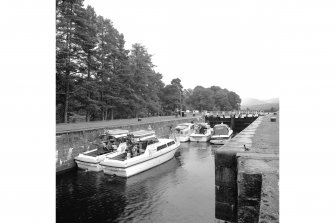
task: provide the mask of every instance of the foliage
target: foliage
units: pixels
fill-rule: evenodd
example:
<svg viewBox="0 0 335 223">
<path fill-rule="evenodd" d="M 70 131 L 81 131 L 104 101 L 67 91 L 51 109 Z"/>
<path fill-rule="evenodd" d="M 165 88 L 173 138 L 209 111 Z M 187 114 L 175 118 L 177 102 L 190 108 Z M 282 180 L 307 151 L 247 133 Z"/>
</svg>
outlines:
<svg viewBox="0 0 335 223">
<path fill-rule="evenodd" d="M 193 89 L 184 89 L 179 78 L 173 79 L 170 84 L 166 85 L 162 82 L 163 75 L 154 70 L 155 66 L 152 62 L 152 56 L 143 45 L 135 43 L 130 50 L 125 49 L 125 38 L 113 25 L 112 21 L 96 14 L 94 8 L 88 5 L 85 9 L 82 0 L 56 0 L 56 112 L 57 122 L 68 122 L 70 117 L 86 117 L 86 121 L 99 120 L 105 120 L 117 118 L 129 118 L 156 115 L 170 115 L 180 109 L 210 110 L 214 109 L 225 110 L 238 109 L 241 101 L 237 94 L 216 86 L 209 88 L 198 86 Z"/>
</svg>

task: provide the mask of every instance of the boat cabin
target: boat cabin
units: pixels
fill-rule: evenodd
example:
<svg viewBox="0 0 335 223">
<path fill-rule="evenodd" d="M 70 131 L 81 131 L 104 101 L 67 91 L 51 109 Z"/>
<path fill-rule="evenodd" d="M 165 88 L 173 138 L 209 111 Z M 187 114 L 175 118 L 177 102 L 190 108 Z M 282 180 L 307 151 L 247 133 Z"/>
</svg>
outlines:
<svg viewBox="0 0 335 223">
<path fill-rule="evenodd" d="M 193 132 L 195 128 L 194 129 L 194 124 L 190 123 L 184 123 L 182 124 L 178 124 L 175 128 L 175 132 L 178 134 L 186 134 L 186 135 L 191 133 Z"/>
<path fill-rule="evenodd" d="M 166 143 L 162 142 L 155 137 L 157 136 L 152 136 L 144 139 L 139 140 L 135 142 L 134 142 L 127 147 L 124 153 L 112 158 L 113 159 L 124 161 L 125 160 L 136 157 L 140 155 L 143 155 L 144 153 L 151 154 L 165 148 L 174 144 L 175 144 L 175 141 L 171 140 L 170 141 Z M 153 146 L 150 146 L 154 144 L 157 144 Z"/>
<path fill-rule="evenodd" d="M 225 124 L 219 124 L 217 125 L 216 125 L 213 127 L 214 133 L 213 135 L 228 135 L 229 133 L 229 126 Z"/>
<path fill-rule="evenodd" d="M 207 132 L 208 130 L 209 132 L 210 126 L 206 123 L 200 123 L 199 125 L 198 123 L 195 133 L 198 134 L 206 134 Z"/>
<path fill-rule="evenodd" d="M 98 139 L 93 143 L 97 148 L 97 151 L 98 155 L 113 151 L 113 150 L 117 150 L 120 144 L 123 143 L 127 142 L 129 130 L 116 129 L 112 129 L 114 130 L 106 130 L 103 134 L 99 135 Z"/>
</svg>

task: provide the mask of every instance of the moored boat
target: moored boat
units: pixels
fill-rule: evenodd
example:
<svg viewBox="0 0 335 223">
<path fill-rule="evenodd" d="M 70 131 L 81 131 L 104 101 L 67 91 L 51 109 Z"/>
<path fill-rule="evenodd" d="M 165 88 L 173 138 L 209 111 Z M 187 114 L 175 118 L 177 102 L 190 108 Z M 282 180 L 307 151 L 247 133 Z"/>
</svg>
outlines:
<svg viewBox="0 0 335 223">
<path fill-rule="evenodd" d="M 209 124 L 205 123 L 198 123 L 195 128 L 195 132 L 190 135 L 190 141 L 193 142 L 207 142 L 210 138 L 212 134 L 212 130 Z"/>
<path fill-rule="evenodd" d="M 175 128 L 173 133 L 176 138 L 176 140 L 182 142 L 186 142 L 190 140 L 190 135 L 194 133 L 195 131 L 194 124 L 192 123 L 181 123 L 183 124 L 178 124 Z"/>
<path fill-rule="evenodd" d="M 221 123 L 222 124 L 218 124 L 213 127 L 213 134 L 210 139 L 210 142 L 214 144 L 218 144 L 222 145 L 228 140 L 232 137 L 233 131 L 228 125 Z"/>
<path fill-rule="evenodd" d="M 111 157 L 116 156 L 124 152 L 127 146 L 127 140 L 129 131 L 120 129 L 115 129 L 111 130 L 107 130 L 96 139 L 92 145 L 95 148 L 80 154 L 74 158 L 77 164 L 78 168 L 87 170 L 92 171 L 97 171 L 97 172 L 102 170 L 100 163 L 103 160 L 107 157 Z"/>
<path fill-rule="evenodd" d="M 126 152 L 114 157 L 106 157 L 106 159 L 100 163 L 105 174 L 114 175 L 122 177 L 129 177 L 137 174 L 159 165 L 173 158 L 175 153 L 181 143 L 172 139 L 165 139 L 159 138 L 159 139 L 154 136 L 151 137 L 141 138 L 140 140 L 132 142 L 134 143 L 128 147 Z"/>
</svg>

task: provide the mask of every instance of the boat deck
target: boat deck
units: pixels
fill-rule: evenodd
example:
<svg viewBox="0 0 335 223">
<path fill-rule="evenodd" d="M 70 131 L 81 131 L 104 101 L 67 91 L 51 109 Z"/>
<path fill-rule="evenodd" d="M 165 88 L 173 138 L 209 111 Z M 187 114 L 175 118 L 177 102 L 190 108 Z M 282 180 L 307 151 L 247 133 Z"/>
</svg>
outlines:
<svg viewBox="0 0 335 223">
<path fill-rule="evenodd" d="M 127 154 L 126 153 L 122 153 L 122 154 L 116 156 L 111 159 L 116 160 L 123 161 L 127 159 Z"/>
<path fill-rule="evenodd" d="M 98 150 L 94 150 L 94 151 L 87 153 L 84 155 L 95 157 L 109 153 L 113 152 L 112 151 L 112 150 L 105 151 L 101 151 L 101 149 L 98 153 Z"/>
</svg>

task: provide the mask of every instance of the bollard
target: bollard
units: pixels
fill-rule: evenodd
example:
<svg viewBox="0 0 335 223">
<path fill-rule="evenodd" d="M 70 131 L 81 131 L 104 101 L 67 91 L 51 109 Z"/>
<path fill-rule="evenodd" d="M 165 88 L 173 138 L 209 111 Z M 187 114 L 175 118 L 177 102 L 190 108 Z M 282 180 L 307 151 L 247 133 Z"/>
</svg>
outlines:
<svg viewBox="0 0 335 223">
<path fill-rule="evenodd" d="M 230 128 L 234 130 L 235 130 L 235 115 L 231 115 L 230 119 L 231 118 L 230 122 L 231 120 L 230 124 Z"/>
<path fill-rule="evenodd" d="M 219 219 L 232 222 L 236 222 L 236 218 L 237 210 L 236 208 L 237 204 L 237 168 L 236 155 L 237 151 L 216 151 L 215 154 L 215 216 L 218 220 Z"/>
<path fill-rule="evenodd" d="M 270 118 L 271 122 L 276 122 L 276 117 L 272 117 Z"/>
</svg>

